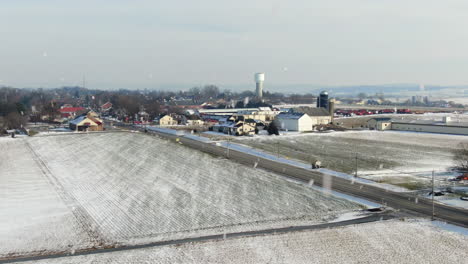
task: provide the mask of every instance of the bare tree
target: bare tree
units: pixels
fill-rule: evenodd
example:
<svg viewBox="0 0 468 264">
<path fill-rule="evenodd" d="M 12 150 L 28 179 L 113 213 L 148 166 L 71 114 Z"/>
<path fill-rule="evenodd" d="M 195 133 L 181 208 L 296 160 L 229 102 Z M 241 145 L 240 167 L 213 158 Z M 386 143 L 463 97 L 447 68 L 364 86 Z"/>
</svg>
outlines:
<svg viewBox="0 0 468 264">
<path fill-rule="evenodd" d="M 6 129 L 19 129 L 24 127 L 26 123 L 26 118 L 20 114 L 16 112 L 10 112 L 4 119 L 4 125 Z"/>
<path fill-rule="evenodd" d="M 455 166 L 458 170 L 467 171 L 468 171 L 468 143 L 461 142 L 460 144 L 459 142 L 458 148 L 454 150 L 453 155 L 454 153 L 454 158 Z"/>
<path fill-rule="evenodd" d="M 220 92 L 218 87 L 214 85 L 208 85 L 204 86 L 201 92 L 204 98 L 208 99 L 213 98 L 217 98 Z"/>
<path fill-rule="evenodd" d="M 362 100 L 368 97 L 366 93 L 361 92 L 361 93 L 358 94 L 358 97 L 361 101 Z"/>
</svg>

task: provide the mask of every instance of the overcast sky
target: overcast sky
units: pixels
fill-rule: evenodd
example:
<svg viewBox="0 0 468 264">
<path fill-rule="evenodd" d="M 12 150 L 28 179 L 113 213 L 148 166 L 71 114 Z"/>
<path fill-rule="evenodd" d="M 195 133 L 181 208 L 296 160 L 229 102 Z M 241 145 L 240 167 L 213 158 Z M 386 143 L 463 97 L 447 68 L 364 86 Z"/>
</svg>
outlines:
<svg viewBox="0 0 468 264">
<path fill-rule="evenodd" d="M 329 85 L 384 84 L 391 83 L 468 84 L 468 0 L 320 0 L 289 1 L 243 0 L 230 1 L 214 0 L 127 1 L 119 0 L 102 1 L 0 0 L 0 84 L 21 87 L 56 87 L 66 85 L 81 85 L 84 74 L 90 88 L 165 88 L 175 84 L 177 88 L 186 89 L 196 85 L 211 83 L 224 87 L 253 83 L 253 73 L 260 71 L 266 73 L 265 86 L 296 84 Z"/>
</svg>

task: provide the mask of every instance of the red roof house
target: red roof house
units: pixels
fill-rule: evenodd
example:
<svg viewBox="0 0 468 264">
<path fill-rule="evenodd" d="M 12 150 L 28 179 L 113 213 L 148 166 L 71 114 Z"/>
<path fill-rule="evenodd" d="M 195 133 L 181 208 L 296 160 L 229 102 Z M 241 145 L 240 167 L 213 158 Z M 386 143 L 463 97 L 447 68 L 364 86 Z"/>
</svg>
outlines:
<svg viewBox="0 0 468 264">
<path fill-rule="evenodd" d="M 70 117 L 74 117 L 82 112 L 83 112 L 87 110 L 83 107 L 63 107 L 58 111 L 60 112 L 62 117 L 66 118 Z"/>
</svg>

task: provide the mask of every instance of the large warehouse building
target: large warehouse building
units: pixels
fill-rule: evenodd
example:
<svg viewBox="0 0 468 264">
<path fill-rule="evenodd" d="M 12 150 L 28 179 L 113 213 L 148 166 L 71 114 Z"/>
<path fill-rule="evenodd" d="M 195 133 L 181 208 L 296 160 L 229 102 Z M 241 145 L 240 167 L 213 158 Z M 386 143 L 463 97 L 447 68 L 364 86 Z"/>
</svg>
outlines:
<svg viewBox="0 0 468 264">
<path fill-rule="evenodd" d="M 439 123 L 432 123 L 416 122 L 410 123 L 396 122 L 392 122 L 391 127 L 392 130 L 408 131 L 423 132 L 436 133 L 449 134 L 468 135 L 468 124 L 452 123 L 445 124 Z"/>
<path fill-rule="evenodd" d="M 404 131 L 423 132 L 432 133 L 449 134 L 464 135 L 468 135 L 468 123 L 456 122 L 452 122 L 449 117 L 444 117 L 442 121 L 424 120 L 413 120 L 409 121 L 403 120 L 392 120 L 389 118 L 376 118 L 370 119 L 367 123 L 367 127 L 372 130 L 395 130 Z"/>
</svg>

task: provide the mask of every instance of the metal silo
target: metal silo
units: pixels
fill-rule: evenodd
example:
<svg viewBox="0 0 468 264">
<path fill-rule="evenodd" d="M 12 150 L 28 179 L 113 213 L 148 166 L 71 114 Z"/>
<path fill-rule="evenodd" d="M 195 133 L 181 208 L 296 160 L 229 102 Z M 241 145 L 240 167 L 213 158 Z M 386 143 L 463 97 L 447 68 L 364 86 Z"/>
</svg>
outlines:
<svg viewBox="0 0 468 264">
<path fill-rule="evenodd" d="M 328 110 L 329 102 L 328 96 L 328 92 L 324 91 L 323 90 L 317 98 L 317 107 L 322 107 Z"/>
</svg>

